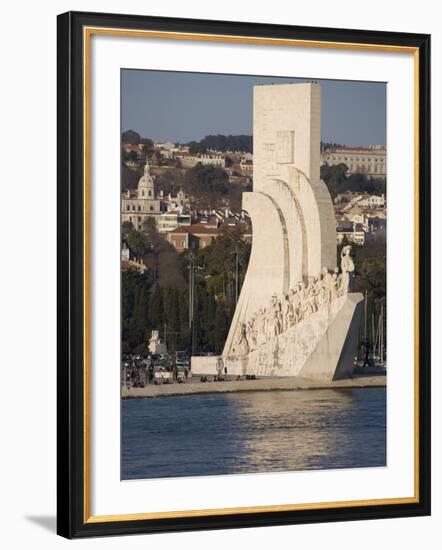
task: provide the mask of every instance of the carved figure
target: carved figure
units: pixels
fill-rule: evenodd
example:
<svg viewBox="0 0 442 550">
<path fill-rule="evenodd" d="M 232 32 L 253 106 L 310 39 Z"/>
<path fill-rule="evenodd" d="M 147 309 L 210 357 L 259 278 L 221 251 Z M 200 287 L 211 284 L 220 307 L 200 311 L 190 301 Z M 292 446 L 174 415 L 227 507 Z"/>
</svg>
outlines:
<svg viewBox="0 0 442 550">
<path fill-rule="evenodd" d="M 341 254 L 341 267 L 342 275 L 341 273 L 340 294 L 341 296 L 352 290 L 352 285 L 353 273 L 355 268 L 354 263 L 351 257 L 351 245 L 347 245 L 342 248 Z"/>
<path fill-rule="evenodd" d="M 249 351 L 249 346 L 247 338 L 246 329 L 246 324 L 242 323 L 239 337 L 237 343 L 235 347 L 235 352 L 239 355 L 246 355 Z"/>
</svg>

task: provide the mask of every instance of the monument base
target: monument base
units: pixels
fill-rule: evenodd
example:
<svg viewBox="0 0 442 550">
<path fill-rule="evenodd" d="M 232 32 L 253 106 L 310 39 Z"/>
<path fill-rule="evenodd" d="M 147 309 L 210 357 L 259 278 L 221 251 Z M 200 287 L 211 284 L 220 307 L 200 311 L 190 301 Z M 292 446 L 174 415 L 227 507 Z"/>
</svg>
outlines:
<svg viewBox="0 0 442 550">
<path fill-rule="evenodd" d="M 223 356 L 223 363 L 227 370 L 228 375 L 244 376 L 248 375 L 280 377 L 297 377 L 320 381 L 330 381 L 351 376 L 358 345 L 358 334 L 363 306 L 363 296 L 359 293 L 349 293 L 334 301 L 330 306 L 312 314 L 305 320 L 298 323 L 283 333 L 243 356 Z M 217 356 L 196 357 L 192 359 L 192 374 L 197 375 L 216 375 Z"/>
</svg>

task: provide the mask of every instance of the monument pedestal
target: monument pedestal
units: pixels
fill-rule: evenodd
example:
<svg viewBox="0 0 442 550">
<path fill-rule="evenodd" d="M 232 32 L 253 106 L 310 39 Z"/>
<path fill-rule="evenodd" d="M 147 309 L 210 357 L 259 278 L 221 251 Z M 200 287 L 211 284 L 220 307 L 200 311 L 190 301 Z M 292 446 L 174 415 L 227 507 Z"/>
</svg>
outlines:
<svg viewBox="0 0 442 550">
<path fill-rule="evenodd" d="M 337 299 L 326 307 L 312 314 L 305 320 L 298 323 L 279 335 L 246 354 L 241 356 L 223 356 L 223 362 L 229 375 L 238 376 L 255 375 L 261 377 L 296 377 L 326 382 L 351 376 L 353 370 L 354 358 L 357 354 L 358 334 L 363 308 L 363 297 L 361 293 L 349 293 Z M 192 374 L 216 375 L 217 357 L 192 357 Z"/>
</svg>

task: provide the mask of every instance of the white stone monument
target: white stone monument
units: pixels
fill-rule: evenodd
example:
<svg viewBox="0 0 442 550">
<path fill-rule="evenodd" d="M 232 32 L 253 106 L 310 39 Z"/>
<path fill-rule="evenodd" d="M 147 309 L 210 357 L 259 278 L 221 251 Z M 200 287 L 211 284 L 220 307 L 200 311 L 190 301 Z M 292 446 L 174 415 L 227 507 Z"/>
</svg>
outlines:
<svg viewBox="0 0 442 550">
<path fill-rule="evenodd" d="M 363 298 L 362 294 L 351 292 L 354 266 L 347 248 L 343 254 L 340 274 L 336 264 L 337 247 L 334 208 L 327 187 L 320 179 L 320 84 L 306 84 L 254 86 L 254 161 L 253 192 L 243 194 L 243 208 L 251 215 L 253 227 L 252 249 L 247 272 L 222 355 L 229 374 L 238 375 L 252 374 L 264 376 L 295 376 L 319 380 L 330 380 L 347 376 L 351 373 L 357 345 Z M 212 372 L 213 366 L 195 357 L 191 365 L 194 372 Z"/>
<path fill-rule="evenodd" d="M 151 336 L 149 341 L 149 345 L 148 345 L 150 353 L 159 355 L 167 353 L 167 349 L 166 345 L 162 342 L 159 336 L 159 331 L 157 330 L 152 330 Z"/>
</svg>

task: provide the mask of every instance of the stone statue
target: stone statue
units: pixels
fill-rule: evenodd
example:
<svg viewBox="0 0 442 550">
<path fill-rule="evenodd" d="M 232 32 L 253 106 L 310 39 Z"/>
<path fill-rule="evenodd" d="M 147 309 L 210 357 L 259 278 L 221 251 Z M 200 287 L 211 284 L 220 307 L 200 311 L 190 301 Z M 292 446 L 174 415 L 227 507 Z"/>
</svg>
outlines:
<svg viewBox="0 0 442 550">
<path fill-rule="evenodd" d="M 250 350 L 254 350 L 257 346 L 256 329 L 255 324 L 256 326 L 256 315 L 254 315 L 249 321 L 247 326 L 246 333 L 247 340 L 249 344 Z"/>
<path fill-rule="evenodd" d="M 244 322 L 241 326 L 241 328 L 238 340 L 235 349 L 236 354 L 241 355 L 246 355 L 249 351 L 249 346 L 247 338 L 247 328 Z"/>
<path fill-rule="evenodd" d="M 336 267 L 332 276 L 331 297 L 332 301 L 336 299 L 338 295 L 338 291 L 340 280 L 339 273 L 339 269 L 337 268 Z"/>
<path fill-rule="evenodd" d="M 342 270 L 340 285 L 340 295 L 343 295 L 347 293 L 352 291 L 352 281 L 354 274 L 354 270 L 355 268 L 354 263 L 351 257 L 351 245 L 347 245 L 342 248 L 341 254 L 341 272 Z"/>
</svg>

